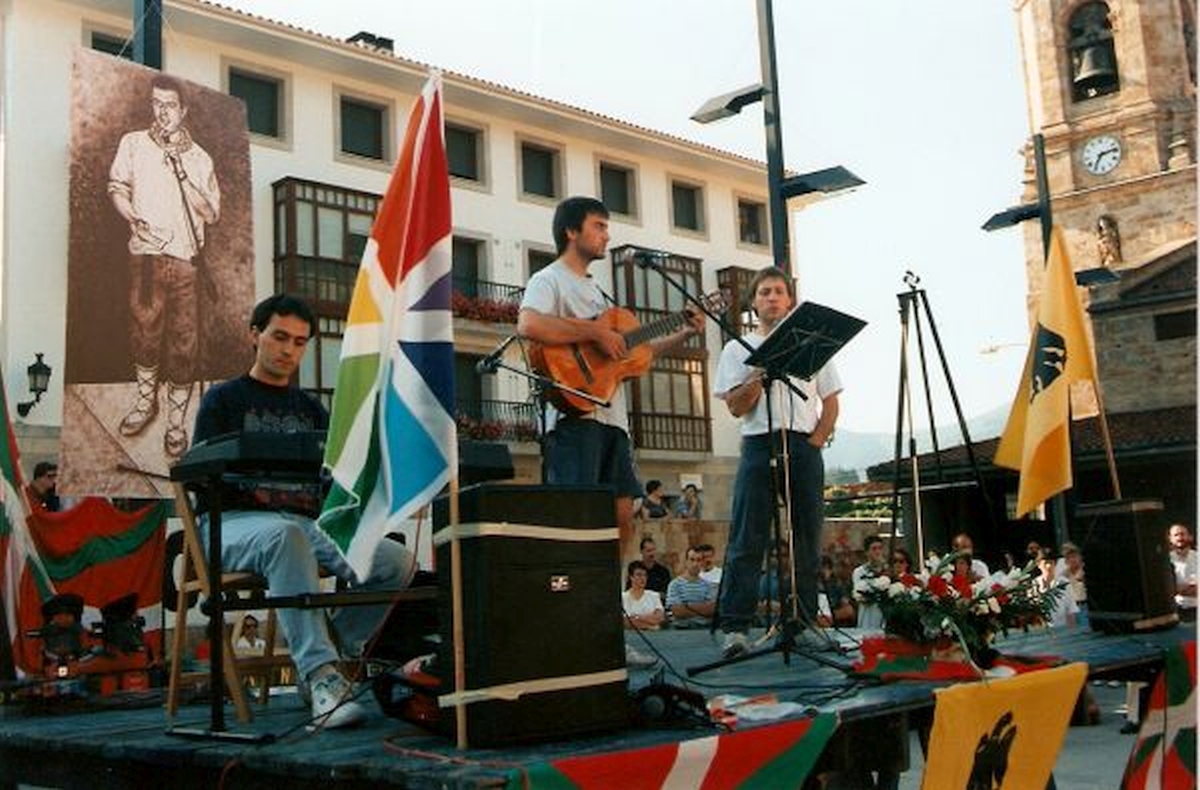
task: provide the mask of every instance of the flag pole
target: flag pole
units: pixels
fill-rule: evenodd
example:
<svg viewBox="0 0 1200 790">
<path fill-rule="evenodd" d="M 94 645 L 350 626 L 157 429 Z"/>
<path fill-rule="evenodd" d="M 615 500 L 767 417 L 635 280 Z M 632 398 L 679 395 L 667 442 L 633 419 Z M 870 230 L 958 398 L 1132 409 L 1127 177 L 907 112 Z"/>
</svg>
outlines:
<svg viewBox="0 0 1200 790">
<path fill-rule="evenodd" d="M 1115 500 L 1123 499 L 1115 459 L 1115 455 L 1107 418 L 1107 414 L 1102 395 L 1100 383 L 1097 377 L 1093 382 L 1093 387 L 1098 409 L 1098 418 Z"/>
<path fill-rule="evenodd" d="M 449 480 L 449 523 L 451 539 L 450 549 L 451 555 L 452 637 L 453 644 L 455 695 L 455 715 L 457 748 L 464 750 L 468 748 L 466 710 L 463 696 L 465 692 L 465 653 L 463 619 L 462 572 L 461 546 L 458 532 L 459 522 L 459 483 L 457 473 Z"/>
</svg>

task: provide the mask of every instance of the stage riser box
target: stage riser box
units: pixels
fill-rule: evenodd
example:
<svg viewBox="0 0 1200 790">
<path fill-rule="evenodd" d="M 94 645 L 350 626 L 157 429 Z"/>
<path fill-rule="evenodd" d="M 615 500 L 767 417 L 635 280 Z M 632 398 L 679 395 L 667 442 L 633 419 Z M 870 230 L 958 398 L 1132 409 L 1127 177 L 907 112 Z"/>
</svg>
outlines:
<svg viewBox="0 0 1200 790">
<path fill-rule="evenodd" d="M 1161 502 L 1156 500 L 1120 500 L 1114 502 L 1080 505 L 1076 510 L 1076 523 L 1072 532 L 1083 553 L 1088 594 L 1089 618 L 1093 631 L 1122 632 L 1168 627 L 1177 622 L 1174 600 L 1174 577 L 1168 554 L 1165 521 Z"/>
<path fill-rule="evenodd" d="M 514 691 L 526 692 L 514 699 L 482 699 L 472 693 L 466 706 L 468 743 L 479 747 L 563 737 L 625 726 L 630 719 L 620 602 L 619 556 L 613 494 L 609 487 L 561 487 L 486 483 L 461 489 L 459 528 L 462 561 L 463 631 L 466 691 L 504 696 Z M 441 636 L 438 663 L 443 681 L 442 694 L 454 693 L 452 613 L 448 499 L 435 501 L 434 517 L 439 587 L 439 619 Z M 455 709 L 443 706 L 440 719 L 446 732 L 454 731 Z"/>
</svg>

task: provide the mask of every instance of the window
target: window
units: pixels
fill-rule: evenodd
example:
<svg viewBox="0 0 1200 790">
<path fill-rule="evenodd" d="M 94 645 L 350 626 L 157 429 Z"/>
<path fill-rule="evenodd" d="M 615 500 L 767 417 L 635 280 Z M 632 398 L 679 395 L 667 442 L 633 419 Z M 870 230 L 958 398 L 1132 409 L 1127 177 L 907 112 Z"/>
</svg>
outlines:
<svg viewBox="0 0 1200 790">
<path fill-rule="evenodd" d="M 484 181 L 482 164 L 483 158 L 482 146 L 483 134 L 481 130 L 447 122 L 445 126 L 446 151 L 450 174 L 456 178 L 482 183 Z"/>
<path fill-rule="evenodd" d="M 1116 54 L 1108 5 L 1103 2 L 1088 2 L 1078 7 L 1071 16 L 1068 25 L 1068 42 L 1072 81 L 1072 99 L 1077 102 L 1116 92 L 1120 89 Z"/>
<path fill-rule="evenodd" d="M 385 141 L 388 133 L 387 124 L 387 111 L 385 107 L 362 100 L 342 96 L 340 100 L 340 150 L 344 153 L 382 161 L 386 159 Z"/>
<path fill-rule="evenodd" d="M 763 203 L 742 198 L 738 198 L 737 202 L 738 214 L 738 238 L 741 243 L 755 245 L 767 245 L 766 207 Z"/>
<path fill-rule="evenodd" d="M 452 280 L 454 290 L 463 295 L 472 298 L 478 296 L 480 276 L 480 264 L 483 254 L 483 242 L 473 239 L 456 236 L 452 240 Z"/>
<path fill-rule="evenodd" d="M 552 251 L 537 249 L 530 249 L 527 251 L 528 273 L 531 276 L 557 259 L 557 254 Z"/>
<path fill-rule="evenodd" d="M 745 335 L 756 326 L 756 318 L 751 308 L 752 295 L 749 287 L 757 271 L 741 267 L 731 266 L 717 271 L 717 284 L 728 296 L 730 303 L 725 315 L 726 323 L 730 326 L 736 328 L 740 335 Z M 721 341 L 726 342 L 731 338 L 723 337 Z"/>
<path fill-rule="evenodd" d="M 549 198 L 557 198 L 560 192 L 559 161 L 559 152 L 551 148 L 523 141 L 520 146 L 521 162 L 521 190 L 523 194 Z"/>
<path fill-rule="evenodd" d="M 130 60 L 133 58 L 133 41 L 120 36 L 93 30 L 90 34 L 90 49 Z"/>
<path fill-rule="evenodd" d="M 705 231 L 703 197 L 702 188 L 695 185 L 677 181 L 672 181 L 671 187 L 672 193 L 672 224 L 674 228 L 690 231 L 701 232 Z"/>
<path fill-rule="evenodd" d="M 645 449 L 705 452 L 711 451 L 711 425 L 707 384 L 708 355 L 704 336 L 693 336 L 682 346 L 668 353 L 657 355 L 648 374 L 630 381 L 630 432 L 636 446 Z M 625 246 L 612 250 L 615 298 L 618 303 L 632 309 L 643 326 L 681 312 L 685 305 L 682 295 L 664 279 L 661 273 L 637 266 L 633 255 L 640 248 Z M 691 293 L 701 293 L 701 262 L 697 259 L 672 254 L 660 262 L 661 267 Z"/>
<path fill-rule="evenodd" d="M 314 393 L 329 407 L 336 379 L 347 312 L 370 229 L 381 198 L 377 195 L 314 182 L 286 178 L 274 183 L 274 245 L 275 289 L 295 294 L 305 299 L 317 314 L 318 332 L 311 341 L 300 372 L 300 386 Z"/>
<path fill-rule="evenodd" d="M 230 95 L 242 99 L 246 106 L 248 128 L 251 133 L 279 139 L 283 137 L 281 119 L 283 115 L 283 82 L 278 79 L 230 67 L 228 77 L 228 91 Z"/>
<path fill-rule="evenodd" d="M 634 186 L 634 172 L 630 168 L 602 161 L 599 166 L 600 195 L 602 201 L 611 213 L 632 217 L 637 215 Z"/>
<path fill-rule="evenodd" d="M 1194 338 L 1196 334 L 1196 313 L 1192 310 L 1154 315 L 1155 340 L 1160 341 L 1184 338 Z"/>
</svg>

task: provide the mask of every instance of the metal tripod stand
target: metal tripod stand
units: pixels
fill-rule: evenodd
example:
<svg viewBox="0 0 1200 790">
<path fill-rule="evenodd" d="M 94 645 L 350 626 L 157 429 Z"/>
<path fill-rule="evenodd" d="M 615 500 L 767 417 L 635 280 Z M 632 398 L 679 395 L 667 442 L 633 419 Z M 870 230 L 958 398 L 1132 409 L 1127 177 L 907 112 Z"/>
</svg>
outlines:
<svg viewBox="0 0 1200 790">
<path fill-rule="evenodd" d="M 906 271 L 903 280 L 908 290 L 898 294 L 901 332 L 897 414 L 894 453 L 890 543 L 894 544 L 897 533 L 901 479 L 901 466 L 906 421 L 908 426 L 908 449 L 912 480 L 913 520 L 917 543 L 918 562 L 923 562 L 926 552 L 921 501 L 922 486 L 915 434 L 908 366 L 909 325 L 915 325 L 920 370 L 936 472 L 940 487 L 946 487 L 934 413 L 921 319 L 922 309 L 931 334 L 941 368 L 954 409 L 976 485 L 982 496 L 986 510 L 995 528 L 995 512 L 984 484 L 967 425 L 925 290 L 917 287 L 921 279 L 911 271 Z"/>
</svg>

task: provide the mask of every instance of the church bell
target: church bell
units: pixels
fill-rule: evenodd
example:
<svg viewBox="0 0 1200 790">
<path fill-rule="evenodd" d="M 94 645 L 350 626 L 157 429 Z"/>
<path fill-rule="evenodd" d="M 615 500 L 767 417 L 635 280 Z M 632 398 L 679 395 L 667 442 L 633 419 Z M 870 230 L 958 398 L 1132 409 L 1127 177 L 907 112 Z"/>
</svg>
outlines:
<svg viewBox="0 0 1200 790">
<path fill-rule="evenodd" d="M 1113 53 L 1110 44 L 1106 42 L 1089 46 L 1082 50 L 1079 59 L 1078 67 L 1073 81 L 1076 88 L 1081 91 L 1087 91 L 1111 84 L 1117 77 Z"/>
</svg>

